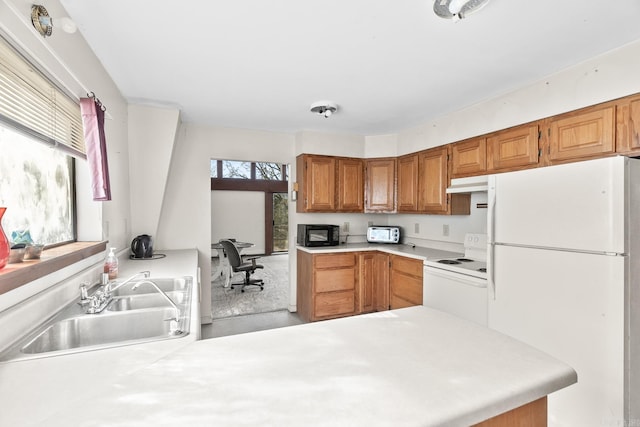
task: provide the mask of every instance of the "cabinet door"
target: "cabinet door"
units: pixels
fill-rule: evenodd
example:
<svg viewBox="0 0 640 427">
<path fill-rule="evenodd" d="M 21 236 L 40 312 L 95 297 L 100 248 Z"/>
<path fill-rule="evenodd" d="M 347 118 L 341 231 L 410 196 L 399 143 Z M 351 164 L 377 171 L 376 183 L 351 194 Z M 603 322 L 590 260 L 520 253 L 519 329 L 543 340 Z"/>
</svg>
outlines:
<svg viewBox="0 0 640 427">
<path fill-rule="evenodd" d="M 338 184 L 337 188 L 338 198 L 337 205 L 338 211 L 345 212 L 363 212 L 364 206 L 364 187 L 363 182 L 364 178 L 363 169 L 363 163 L 362 159 L 346 158 L 337 158 L 338 176 Z"/>
<path fill-rule="evenodd" d="M 397 198 L 398 212 L 416 212 L 418 208 L 418 186 L 419 174 L 418 170 L 419 166 L 418 156 L 419 155 L 415 154 L 400 157 L 397 164 L 398 168 L 398 193 Z"/>
<path fill-rule="evenodd" d="M 574 113 L 560 116 L 550 121 L 549 150 L 549 158 L 551 162 L 568 160 L 585 157 L 592 157 L 615 152 L 615 106 L 608 106 L 589 110 L 579 113 Z"/>
<path fill-rule="evenodd" d="M 423 265 L 423 261 L 393 255 L 391 258 L 390 283 L 390 309 L 401 308 L 418 305 L 422 305 L 423 299 L 423 281 L 422 277 Z"/>
<path fill-rule="evenodd" d="M 376 275 L 374 264 L 375 256 L 375 252 L 365 252 L 360 254 L 359 259 L 359 275 L 358 282 L 359 282 L 357 298 L 356 299 L 359 313 L 367 313 L 375 310 L 375 273 Z"/>
<path fill-rule="evenodd" d="M 303 181 L 304 179 L 303 194 L 304 211 L 329 212 L 335 211 L 335 186 L 336 162 L 334 157 L 326 156 L 305 156 L 304 160 Z"/>
<path fill-rule="evenodd" d="M 636 97 L 622 99 L 616 108 L 616 153 L 635 154 L 640 150 L 640 98 Z"/>
<path fill-rule="evenodd" d="M 419 161 L 419 190 L 418 211 L 428 213 L 446 214 L 448 210 L 446 188 L 448 184 L 448 150 L 446 146 L 435 148 L 418 153 Z"/>
<path fill-rule="evenodd" d="M 539 152 L 539 128 L 537 124 L 532 125 L 521 126 L 496 133 L 487 137 L 487 170 L 492 171 L 514 169 L 520 169 L 527 166 L 532 167 L 538 164 Z"/>
<path fill-rule="evenodd" d="M 385 212 L 390 213 L 395 212 L 396 208 L 396 158 L 385 158 L 383 159 L 370 159 L 365 161 L 365 212 Z"/>
<path fill-rule="evenodd" d="M 375 311 L 385 311 L 389 309 L 389 284 L 390 256 L 384 253 L 376 252 L 374 256 L 373 263 L 374 291 L 374 299 Z"/>
<path fill-rule="evenodd" d="M 376 311 L 385 311 L 389 309 L 389 255 L 381 252 L 364 252 L 360 254 L 359 263 L 359 292 L 357 300 L 360 313 L 364 313 Z"/>
<path fill-rule="evenodd" d="M 486 172 L 486 138 L 480 137 L 452 144 L 452 151 L 451 155 L 452 161 L 452 178 L 476 175 L 482 174 Z"/>
</svg>

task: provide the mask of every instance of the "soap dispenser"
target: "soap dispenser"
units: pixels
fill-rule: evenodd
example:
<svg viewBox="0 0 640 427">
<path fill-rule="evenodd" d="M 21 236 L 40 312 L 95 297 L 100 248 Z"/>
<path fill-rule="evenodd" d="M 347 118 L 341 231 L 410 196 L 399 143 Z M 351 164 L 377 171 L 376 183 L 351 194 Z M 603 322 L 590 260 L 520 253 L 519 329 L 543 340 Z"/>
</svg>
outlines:
<svg viewBox="0 0 640 427">
<path fill-rule="evenodd" d="M 118 274 L 118 260 L 115 254 L 115 248 L 111 247 L 104 263 L 104 268 L 103 272 L 108 274 L 108 279 L 113 280 L 117 278 Z"/>
</svg>

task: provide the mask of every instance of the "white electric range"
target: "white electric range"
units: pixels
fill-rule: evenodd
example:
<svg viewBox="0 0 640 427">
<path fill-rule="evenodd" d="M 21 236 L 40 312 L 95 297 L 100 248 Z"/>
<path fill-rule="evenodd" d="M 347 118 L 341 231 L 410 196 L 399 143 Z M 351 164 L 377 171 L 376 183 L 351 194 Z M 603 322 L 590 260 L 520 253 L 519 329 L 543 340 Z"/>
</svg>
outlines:
<svg viewBox="0 0 640 427">
<path fill-rule="evenodd" d="M 424 262 L 423 305 L 437 309 L 475 322 L 487 326 L 487 275 L 486 270 L 487 238 L 486 234 L 466 234 L 464 244 L 465 252 L 463 257 L 450 258 L 435 260 L 428 260 Z"/>
</svg>

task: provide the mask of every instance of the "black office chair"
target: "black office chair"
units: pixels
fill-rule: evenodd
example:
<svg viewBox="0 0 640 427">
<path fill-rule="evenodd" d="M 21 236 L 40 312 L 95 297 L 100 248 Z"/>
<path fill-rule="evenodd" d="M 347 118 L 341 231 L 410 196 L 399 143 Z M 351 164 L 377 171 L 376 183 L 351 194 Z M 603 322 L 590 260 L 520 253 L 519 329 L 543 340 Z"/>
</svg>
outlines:
<svg viewBox="0 0 640 427">
<path fill-rule="evenodd" d="M 235 289 L 235 286 L 241 286 L 241 292 L 244 292 L 244 288 L 247 286 L 259 286 L 262 292 L 264 283 L 262 279 L 251 279 L 251 275 L 258 269 L 264 268 L 264 266 L 256 263 L 256 259 L 261 258 L 258 256 L 254 256 L 242 258 L 235 244 L 230 240 L 223 239 L 218 242 L 222 245 L 230 264 L 233 272 L 245 272 L 244 283 L 232 283 L 230 287 Z"/>
</svg>

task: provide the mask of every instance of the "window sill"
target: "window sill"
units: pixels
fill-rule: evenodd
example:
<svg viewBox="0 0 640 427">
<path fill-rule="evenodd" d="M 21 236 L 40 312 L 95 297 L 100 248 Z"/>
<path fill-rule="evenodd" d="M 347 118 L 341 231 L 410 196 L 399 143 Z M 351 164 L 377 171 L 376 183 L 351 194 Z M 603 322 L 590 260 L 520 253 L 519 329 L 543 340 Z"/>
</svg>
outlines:
<svg viewBox="0 0 640 427">
<path fill-rule="evenodd" d="M 107 241 L 102 242 L 77 242 L 49 249 L 43 250 L 40 260 L 26 260 L 21 263 L 7 264 L 0 272 L 0 295 L 17 288 L 25 284 L 40 278 L 87 258 L 106 250 Z"/>
</svg>

